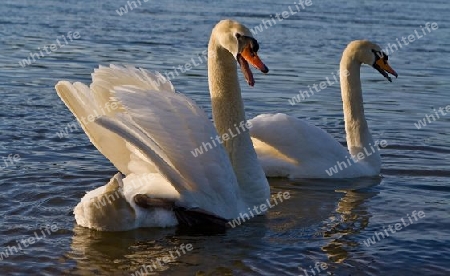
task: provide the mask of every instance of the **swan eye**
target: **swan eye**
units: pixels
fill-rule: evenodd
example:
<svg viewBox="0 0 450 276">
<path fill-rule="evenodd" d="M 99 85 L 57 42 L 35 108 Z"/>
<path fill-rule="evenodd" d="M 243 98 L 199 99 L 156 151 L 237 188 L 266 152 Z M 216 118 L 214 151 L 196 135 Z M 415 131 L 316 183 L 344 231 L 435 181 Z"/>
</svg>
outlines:
<svg viewBox="0 0 450 276">
<path fill-rule="evenodd" d="M 252 55 L 253 55 L 258 52 L 259 48 L 259 44 L 258 44 L 257 40 L 252 37 L 239 34 L 240 33 L 236 33 L 235 35 L 237 39 L 238 43 L 238 48 L 242 50 L 241 51 L 245 48 L 248 48 L 250 51 Z"/>
<path fill-rule="evenodd" d="M 372 66 L 374 68 L 378 71 L 386 78 L 391 82 L 392 82 L 391 78 L 389 77 L 388 73 L 393 75 L 398 78 L 398 74 L 391 67 L 388 63 L 388 57 L 386 53 L 372 49 L 372 51 L 375 55 L 375 60 Z"/>
<path fill-rule="evenodd" d="M 259 45 L 257 41 L 255 40 L 254 39 L 251 43 L 251 50 L 256 53 L 256 51 L 257 53 L 259 49 Z"/>
<path fill-rule="evenodd" d="M 372 51 L 375 55 L 376 60 L 383 58 L 383 55 L 384 53 L 380 51 L 374 50 L 372 48 Z"/>
<path fill-rule="evenodd" d="M 382 59 L 384 62 L 385 64 L 388 60 L 388 55 L 385 53 L 381 51 L 373 50 L 372 51 L 375 55 L 375 61 Z"/>
</svg>

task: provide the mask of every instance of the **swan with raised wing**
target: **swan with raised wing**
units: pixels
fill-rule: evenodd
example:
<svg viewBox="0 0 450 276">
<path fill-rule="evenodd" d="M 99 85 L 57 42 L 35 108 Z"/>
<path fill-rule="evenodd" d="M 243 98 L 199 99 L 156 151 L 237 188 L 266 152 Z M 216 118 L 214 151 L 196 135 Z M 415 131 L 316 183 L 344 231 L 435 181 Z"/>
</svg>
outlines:
<svg viewBox="0 0 450 276">
<path fill-rule="evenodd" d="M 388 65 L 388 57 L 378 45 L 366 40 L 358 40 L 350 43 L 343 52 L 340 64 L 340 77 L 347 145 L 347 149 L 328 133 L 323 130 L 304 121 L 285 114 L 262 114 L 251 120 L 252 125 L 251 132 L 252 140 L 260 162 L 264 169 L 267 177 L 308 178 L 351 178 L 380 175 L 381 160 L 378 148 L 379 141 L 374 142 L 365 118 L 360 75 L 361 64 L 368 64 L 374 68 L 390 81 L 388 73 L 398 77 L 397 73 Z"/>
<path fill-rule="evenodd" d="M 269 71 L 257 55 L 259 45 L 247 28 L 236 21 L 224 20 L 216 25 L 212 31 L 208 47 L 208 76 L 215 127 L 203 111 L 189 98 L 175 91 L 171 83 L 158 74 L 154 74 L 142 69 L 112 65 L 94 70 L 90 87 L 78 82 L 59 81 L 56 87 L 57 93 L 77 119 L 90 140 L 102 154 L 110 160 L 120 172 L 113 177 L 108 184 L 87 193 L 74 210 L 76 222 L 81 226 L 106 231 L 117 231 L 143 227 L 159 227 L 174 226 L 180 223 L 191 226 L 200 223 L 224 224 L 228 221 L 269 200 L 270 189 L 253 147 L 248 130 L 228 139 L 222 144 L 194 158 L 192 151 L 213 137 L 224 135 L 246 120 L 237 73 L 238 62 L 249 85 L 254 86 L 253 75 L 249 68 L 249 63 L 264 73 Z M 94 121 L 93 116 L 102 115 Z"/>
</svg>

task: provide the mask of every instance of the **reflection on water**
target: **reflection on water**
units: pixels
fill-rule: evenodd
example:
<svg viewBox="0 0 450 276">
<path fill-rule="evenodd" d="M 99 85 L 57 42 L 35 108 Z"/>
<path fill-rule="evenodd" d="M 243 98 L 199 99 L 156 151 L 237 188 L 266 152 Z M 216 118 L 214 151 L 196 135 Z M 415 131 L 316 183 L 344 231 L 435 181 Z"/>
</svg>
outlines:
<svg viewBox="0 0 450 276">
<path fill-rule="evenodd" d="M 69 259 L 76 259 L 77 267 L 73 270 L 82 273 L 99 271 L 106 272 L 128 271 L 129 273 L 143 269 L 143 266 L 148 265 L 152 267 L 152 271 L 163 272 L 169 275 L 174 272 L 178 273 L 187 272 L 199 272 L 206 268 L 223 269 L 228 266 L 234 267 L 235 262 L 229 262 L 222 258 L 223 254 L 235 257 L 243 257 L 251 253 L 254 246 L 242 247 L 241 242 L 258 245 L 265 234 L 262 216 L 256 224 L 249 227 L 239 227 L 224 234 L 194 235 L 190 232 L 188 236 L 182 231 L 175 229 L 141 229 L 119 233 L 111 233 L 97 232 L 75 226 L 71 249 L 66 255 Z M 192 250 L 182 254 L 180 248 L 187 245 L 192 245 Z M 162 262 L 162 266 L 156 265 L 160 261 L 171 256 L 175 256 L 167 263 Z M 120 240 L 121 242 L 112 244 L 110 240 Z M 209 266 L 204 267 L 206 259 Z M 180 254 L 173 253 L 178 249 Z M 246 240 L 250 236 L 252 240 Z"/>
<path fill-rule="evenodd" d="M 346 260 L 354 249 L 360 246 L 359 242 L 351 237 L 361 232 L 368 225 L 371 215 L 366 206 L 367 201 L 378 193 L 370 190 L 381 182 L 380 178 L 345 181 L 315 180 L 291 181 L 276 179 L 271 181 L 274 196 L 281 191 L 288 191 L 291 197 L 269 210 L 267 216 L 256 217 L 242 225 L 223 233 L 206 235 L 188 232 L 178 229 L 140 229 L 132 231 L 116 233 L 99 232 L 75 226 L 70 251 L 66 254 L 68 258 L 76 260 L 77 264 L 75 271 L 87 272 L 104 271 L 108 272 L 121 271 L 133 272 L 153 263 L 159 258 L 170 256 L 170 251 L 183 245 L 192 244 L 193 250 L 161 266 L 154 267 L 154 271 L 161 273 L 208 273 L 256 272 L 252 263 L 257 259 L 269 261 L 264 271 L 276 272 L 280 266 L 286 272 L 295 273 L 301 267 L 305 269 L 319 261 L 327 264 L 330 268 Z M 309 252 L 312 248 L 308 247 L 300 251 L 294 244 L 303 244 L 306 242 L 318 245 L 319 250 Z M 266 246 L 275 247 L 280 256 L 275 256 L 265 250 Z M 296 261 L 287 262 L 282 256 L 285 254 L 295 256 Z M 111 244 L 111 240 L 118 241 Z"/>
<path fill-rule="evenodd" d="M 332 262 L 341 263 L 349 257 L 349 251 L 350 251 L 361 246 L 361 241 L 354 240 L 354 236 L 358 234 L 365 229 L 369 222 L 371 215 L 367 208 L 366 201 L 374 196 L 378 194 L 378 192 L 368 191 L 366 188 L 380 184 L 381 179 L 377 178 L 372 179 L 358 179 L 353 184 L 359 188 L 352 189 L 340 189 L 335 191 L 345 195 L 338 202 L 336 210 L 336 215 L 330 217 L 327 223 L 327 228 L 324 232 L 324 235 L 331 238 L 328 244 L 322 247 L 323 251 L 327 253 L 328 257 Z"/>
</svg>

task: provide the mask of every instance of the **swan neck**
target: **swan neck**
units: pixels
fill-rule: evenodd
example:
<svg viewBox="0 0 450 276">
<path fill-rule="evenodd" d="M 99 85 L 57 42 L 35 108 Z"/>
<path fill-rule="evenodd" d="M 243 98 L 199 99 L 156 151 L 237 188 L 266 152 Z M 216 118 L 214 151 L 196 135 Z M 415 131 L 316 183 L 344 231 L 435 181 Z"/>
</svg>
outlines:
<svg viewBox="0 0 450 276">
<path fill-rule="evenodd" d="M 215 124 L 219 134 L 223 134 L 234 124 L 245 121 L 245 113 L 241 95 L 241 91 L 238 80 L 237 71 L 237 66 L 236 61 L 232 55 L 226 49 L 217 49 L 214 51 L 209 51 L 210 57 L 208 57 L 208 75 L 209 85 L 212 102 L 212 111 Z"/>
<path fill-rule="evenodd" d="M 244 198 L 248 197 L 245 201 L 250 202 L 257 200 L 258 204 L 262 198 L 264 200 L 269 196 L 268 191 L 268 186 L 264 172 L 259 164 L 248 130 L 251 125 L 246 124 L 246 119 L 237 72 L 237 64 L 236 60 L 230 52 L 219 45 L 212 36 L 208 48 L 208 78 L 212 104 L 212 110 L 213 118 L 219 137 L 221 137 L 225 148 L 228 154 Z M 264 183 L 266 187 L 263 189 Z"/>
<path fill-rule="evenodd" d="M 344 117 L 346 134 L 347 146 L 350 154 L 356 156 L 357 154 L 362 152 L 365 156 L 364 160 L 370 163 L 374 166 L 380 166 L 381 161 L 379 156 L 378 147 L 373 153 L 375 147 L 364 113 L 363 100 L 360 73 L 361 63 L 356 60 L 353 55 L 344 52 L 340 66 L 341 91 L 343 103 Z M 373 152 L 370 156 L 366 152 Z"/>
</svg>

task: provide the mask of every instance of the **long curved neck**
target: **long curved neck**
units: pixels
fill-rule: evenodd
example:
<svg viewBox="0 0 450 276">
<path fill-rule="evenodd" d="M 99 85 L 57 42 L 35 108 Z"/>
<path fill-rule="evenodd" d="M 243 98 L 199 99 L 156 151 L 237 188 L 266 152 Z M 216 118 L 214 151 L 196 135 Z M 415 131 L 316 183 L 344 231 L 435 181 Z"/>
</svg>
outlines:
<svg viewBox="0 0 450 276">
<path fill-rule="evenodd" d="M 224 140 L 223 144 L 229 156 L 241 190 L 248 201 L 252 203 L 251 196 L 258 201 L 269 197 L 267 180 L 263 171 L 258 161 L 247 127 L 245 127 L 246 120 L 237 73 L 237 62 L 231 53 L 216 43 L 212 36 L 208 48 L 208 77 L 212 106 L 213 119 L 219 135 Z"/>
<path fill-rule="evenodd" d="M 350 154 L 356 157 L 358 154 L 363 153 L 364 157 L 361 161 L 369 163 L 373 167 L 379 170 L 381 163 L 381 159 L 379 154 L 378 147 L 374 145 L 373 139 L 370 133 L 366 119 L 365 120 L 362 92 L 360 74 L 361 63 L 356 60 L 350 55 L 344 53 L 340 65 L 341 97 L 342 95 L 347 146 Z"/>
</svg>

